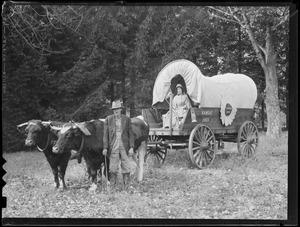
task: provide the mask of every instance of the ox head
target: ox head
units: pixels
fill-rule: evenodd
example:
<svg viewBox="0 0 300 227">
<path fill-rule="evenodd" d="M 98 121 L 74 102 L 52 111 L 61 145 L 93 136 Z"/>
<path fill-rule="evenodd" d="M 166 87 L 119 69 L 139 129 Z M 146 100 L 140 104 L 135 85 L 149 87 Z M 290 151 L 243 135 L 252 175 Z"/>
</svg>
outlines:
<svg viewBox="0 0 300 227">
<path fill-rule="evenodd" d="M 72 150 L 76 150 L 80 152 L 82 150 L 84 142 L 84 138 L 85 136 L 89 136 L 91 135 L 87 128 L 84 126 L 84 122 L 82 123 L 69 122 L 69 123 L 64 124 L 63 127 L 57 127 L 51 126 L 52 130 L 56 130 L 58 133 L 58 139 L 55 145 L 54 145 L 52 149 L 53 153 L 61 153 L 68 152 Z"/>
<path fill-rule="evenodd" d="M 49 121 L 34 120 L 30 120 L 30 121 L 18 125 L 17 128 L 20 132 L 22 132 L 21 130 L 25 128 L 25 132 L 27 136 L 26 135 L 25 144 L 27 146 L 33 146 L 37 145 L 39 139 L 41 139 L 43 133 L 46 134 L 49 132 L 51 122 Z"/>
</svg>

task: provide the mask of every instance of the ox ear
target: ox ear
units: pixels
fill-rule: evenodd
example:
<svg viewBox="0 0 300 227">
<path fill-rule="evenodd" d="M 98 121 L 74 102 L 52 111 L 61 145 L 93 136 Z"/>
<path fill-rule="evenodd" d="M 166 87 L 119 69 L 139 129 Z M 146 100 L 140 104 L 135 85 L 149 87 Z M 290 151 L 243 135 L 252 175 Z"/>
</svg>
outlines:
<svg viewBox="0 0 300 227">
<path fill-rule="evenodd" d="M 17 130 L 22 133 L 23 132 L 24 132 L 25 127 L 30 123 L 27 122 L 25 123 L 24 123 L 17 125 Z"/>
<path fill-rule="evenodd" d="M 84 123 L 75 123 L 75 124 L 80 130 L 83 134 L 87 136 L 91 136 L 91 134 L 88 129 L 84 126 Z"/>
</svg>

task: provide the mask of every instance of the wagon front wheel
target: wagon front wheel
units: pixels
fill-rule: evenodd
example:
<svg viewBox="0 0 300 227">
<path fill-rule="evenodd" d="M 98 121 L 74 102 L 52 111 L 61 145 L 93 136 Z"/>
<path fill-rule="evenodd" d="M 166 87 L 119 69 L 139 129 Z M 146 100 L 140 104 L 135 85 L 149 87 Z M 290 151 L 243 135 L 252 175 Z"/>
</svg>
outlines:
<svg viewBox="0 0 300 227">
<path fill-rule="evenodd" d="M 238 151 L 244 158 L 248 158 L 252 156 L 256 151 L 256 149 L 258 145 L 258 130 L 256 126 L 253 122 L 249 121 L 245 121 L 241 126 L 238 132 L 237 145 Z"/>
<path fill-rule="evenodd" d="M 215 158 L 216 153 L 215 150 L 215 146 L 216 142 L 214 134 L 211 129 L 207 126 L 202 124 L 198 124 L 192 131 L 189 138 L 189 155 L 192 162 L 194 164 L 200 169 L 208 167 L 212 164 Z"/>
<path fill-rule="evenodd" d="M 159 164 L 163 164 L 166 158 L 167 154 L 167 148 L 160 145 L 160 142 L 162 142 L 162 138 L 159 137 L 155 135 L 149 135 L 148 140 L 148 144 L 146 156 L 145 160 L 147 161 L 150 156 L 154 157 Z"/>
</svg>

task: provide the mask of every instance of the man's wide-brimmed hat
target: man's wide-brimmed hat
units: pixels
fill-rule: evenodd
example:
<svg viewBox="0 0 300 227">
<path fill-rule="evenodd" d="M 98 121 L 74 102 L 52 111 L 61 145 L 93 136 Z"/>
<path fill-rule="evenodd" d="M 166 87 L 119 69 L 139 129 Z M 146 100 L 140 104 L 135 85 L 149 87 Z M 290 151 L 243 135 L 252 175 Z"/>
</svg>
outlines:
<svg viewBox="0 0 300 227">
<path fill-rule="evenodd" d="M 124 104 L 120 101 L 113 101 L 111 109 L 114 110 L 112 109 L 117 109 L 124 108 L 123 105 Z"/>
</svg>

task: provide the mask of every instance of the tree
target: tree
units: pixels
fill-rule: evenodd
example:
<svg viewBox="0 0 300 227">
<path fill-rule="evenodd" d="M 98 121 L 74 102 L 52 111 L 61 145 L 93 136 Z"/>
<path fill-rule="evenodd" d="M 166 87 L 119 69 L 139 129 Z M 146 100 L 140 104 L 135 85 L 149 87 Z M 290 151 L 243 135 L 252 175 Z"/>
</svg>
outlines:
<svg viewBox="0 0 300 227">
<path fill-rule="evenodd" d="M 211 15 L 230 22 L 239 24 L 245 31 L 248 35 L 257 58 L 264 72 L 266 84 L 265 92 L 266 96 L 266 106 L 268 123 L 267 136 L 274 138 L 279 138 L 281 135 L 280 108 L 278 94 L 278 78 L 276 66 L 276 62 L 278 58 L 278 54 L 282 51 L 283 44 L 280 41 L 279 31 L 283 29 L 287 29 L 289 13 L 287 7 L 209 7 Z"/>
</svg>

